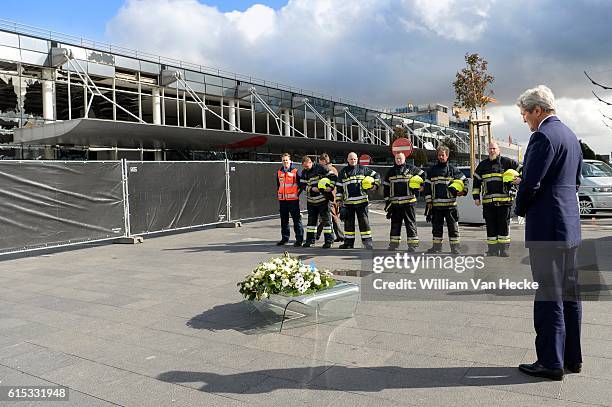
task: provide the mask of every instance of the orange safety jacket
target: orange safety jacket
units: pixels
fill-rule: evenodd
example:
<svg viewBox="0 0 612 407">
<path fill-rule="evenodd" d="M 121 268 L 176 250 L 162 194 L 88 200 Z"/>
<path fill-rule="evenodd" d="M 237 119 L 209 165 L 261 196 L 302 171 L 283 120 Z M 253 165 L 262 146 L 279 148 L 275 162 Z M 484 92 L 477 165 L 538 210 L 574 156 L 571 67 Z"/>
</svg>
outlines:
<svg viewBox="0 0 612 407">
<path fill-rule="evenodd" d="M 298 178 L 298 172 L 297 168 L 291 168 L 287 171 L 284 171 L 282 168 L 277 171 L 278 189 L 278 200 L 298 200 L 298 195 L 299 191 L 298 186 L 299 179 Z"/>
</svg>

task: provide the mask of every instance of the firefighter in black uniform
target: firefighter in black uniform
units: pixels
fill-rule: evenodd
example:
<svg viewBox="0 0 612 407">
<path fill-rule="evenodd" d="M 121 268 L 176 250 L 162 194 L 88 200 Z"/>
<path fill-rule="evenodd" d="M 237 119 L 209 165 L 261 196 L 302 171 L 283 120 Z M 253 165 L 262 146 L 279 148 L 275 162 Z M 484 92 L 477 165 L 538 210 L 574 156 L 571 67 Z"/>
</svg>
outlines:
<svg viewBox="0 0 612 407">
<path fill-rule="evenodd" d="M 303 169 L 300 181 L 300 189 L 306 191 L 308 218 L 306 240 L 302 247 L 311 247 L 315 242 L 315 237 L 319 216 L 323 226 L 323 230 L 325 242 L 322 247 L 326 249 L 331 248 L 334 238 L 331 223 L 331 217 L 328 197 L 325 194 L 330 192 L 333 188 L 337 178 L 335 175 L 326 168 L 317 163 L 313 163 L 312 159 L 305 155 L 302 162 Z"/>
<path fill-rule="evenodd" d="M 425 172 L 413 165 L 406 164 L 406 156 L 401 152 L 395 155 L 395 164 L 387 173 L 383 182 L 384 189 L 385 209 L 387 213 L 387 218 L 391 219 L 390 241 L 389 250 L 394 250 L 398 249 L 401 241 L 401 235 L 402 223 L 406 224 L 408 251 L 413 253 L 418 246 L 419 242 L 417 230 L 415 207 L 417 201 L 416 192 L 421 191 L 425 176 Z"/>
<path fill-rule="evenodd" d="M 475 170 L 474 177 L 474 182 L 472 194 L 474 201 L 477 206 L 483 205 L 483 216 L 486 222 L 487 234 L 487 256 L 509 257 L 507 250 L 510 244 L 509 225 L 513 198 L 515 194 L 515 187 L 520 181 L 519 174 L 521 167 L 517 161 L 500 155 L 500 149 L 497 143 L 493 142 L 488 145 L 489 158 L 480 162 Z"/>
<path fill-rule="evenodd" d="M 449 151 L 448 147 L 440 145 L 437 149 L 437 156 L 438 162 L 427 170 L 427 179 L 425 183 L 425 198 L 427 206 L 427 210 L 430 214 L 432 223 L 433 244 L 427 253 L 440 253 L 442 249 L 444 220 L 446 220 L 448 230 L 451 252 L 454 254 L 460 254 L 459 246 L 460 242 L 459 235 L 458 215 L 456 197 L 466 195 L 467 184 L 467 178 L 461 171 L 448 163 Z"/>
<path fill-rule="evenodd" d="M 366 249 L 372 249 L 372 239 L 368 216 L 368 199 L 367 190 L 380 186 L 380 176 L 374 171 L 364 166 L 359 165 L 356 153 L 352 152 L 347 157 L 348 165 L 340 171 L 336 185 L 336 198 L 341 206 L 341 218 L 345 223 L 345 242 L 338 248 L 345 249 L 349 249 L 354 247 L 355 237 L 355 217 L 357 217 L 362 243 Z"/>
</svg>

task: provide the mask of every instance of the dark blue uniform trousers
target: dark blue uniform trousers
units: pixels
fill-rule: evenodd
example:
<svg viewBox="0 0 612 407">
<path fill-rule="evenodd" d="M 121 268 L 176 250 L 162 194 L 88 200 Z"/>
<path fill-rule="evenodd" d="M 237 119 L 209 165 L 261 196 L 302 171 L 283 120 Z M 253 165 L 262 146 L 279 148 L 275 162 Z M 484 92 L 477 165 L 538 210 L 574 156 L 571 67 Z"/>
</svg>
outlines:
<svg viewBox="0 0 612 407">
<path fill-rule="evenodd" d="M 281 232 L 282 240 L 288 241 L 290 237 L 289 216 L 291 215 L 296 238 L 296 242 L 303 242 L 304 235 L 301 215 L 300 211 L 299 200 L 279 200 L 279 208 L 281 220 Z"/>
<path fill-rule="evenodd" d="M 577 248 L 538 248 L 529 248 L 531 267 L 534 281 L 539 283 L 534 304 L 534 325 L 536 333 L 535 343 L 538 362 L 546 368 L 553 369 L 577 365 L 582 362 L 580 336 L 582 312 L 579 289 L 577 263 Z"/>
</svg>

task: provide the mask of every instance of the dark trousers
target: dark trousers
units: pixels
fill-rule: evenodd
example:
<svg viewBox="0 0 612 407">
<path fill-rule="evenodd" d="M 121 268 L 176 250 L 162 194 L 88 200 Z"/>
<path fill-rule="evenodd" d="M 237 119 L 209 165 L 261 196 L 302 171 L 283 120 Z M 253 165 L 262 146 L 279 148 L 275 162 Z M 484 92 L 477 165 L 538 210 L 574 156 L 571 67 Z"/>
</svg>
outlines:
<svg viewBox="0 0 612 407">
<path fill-rule="evenodd" d="M 450 207 L 443 208 L 437 207 L 433 207 L 431 211 L 432 221 L 432 225 L 433 243 L 436 244 L 441 245 L 443 241 L 443 235 L 444 221 L 446 220 L 447 227 L 449 236 L 449 240 L 451 245 L 459 244 L 460 241 L 459 236 L 458 213 L 456 207 Z"/>
<path fill-rule="evenodd" d="M 405 226 L 407 235 L 407 241 L 409 246 L 416 247 L 418 246 L 419 240 L 417 230 L 415 206 L 411 204 L 403 204 L 399 205 L 391 205 L 391 218 L 390 241 L 390 245 L 398 245 L 401 241 L 401 236 L 402 222 Z"/>
<path fill-rule="evenodd" d="M 370 242 L 372 239 L 368 216 L 368 208 L 367 204 L 363 204 L 353 205 L 349 204 L 345 206 L 346 210 L 345 229 L 345 242 L 350 245 L 354 243 L 356 235 L 355 228 L 355 217 L 356 217 L 359 225 L 359 229 L 362 241 L 365 242 Z"/>
<path fill-rule="evenodd" d="M 483 204 L 483 216 L 486 222 L 487 234 L 487 243 L 490 249 L 492 247 L 499 247 L 508 248 L 510 241 L 509 230 L 509 226 L 511 211 L 511 205 Z"/>
<path fill-rule="evenodd" d="M 290 237 L 289 216 L 292 218 L 294 230 L 296 238 L 296 242 L 303 242 L 303 229 L 299 204 L 299 200 L 279 200 L 279 206 L 281 221 L 281 232 L 282 240 L 288 241 Z"/>
<path fill-rule="evenodd" d="M 335 235 L 336 239 L 344 240 L 344 235 L 338 213 L 337 204 L 330 202 L 328 203 L 329 207 L 331 216 L 332 228 Z M 316 237 L 319 238 L 323 231 L 323 225 L 321 221 L 317 228 L 317 233 Z"/>
<path fill-rule="evenodd" d="M 306 242 L 313 244 L 315 241 L 315 235 L 317 231 L 317 223 L 320 217 L 321 220 L 320 225 L 322 226 L 322 230 L 324 234 L 325 243 L 332 243 L 334 239 L 332 229 L 331 221 L 330 208 L 327 202 L 317 205 L 307 204 L 308 217 L 306 238 Z"/>
<path fill-rule="evenodd" d="M 562 368 L 569 365 L 576 365 L 582 362 L 580 337 L 582 313 L 578 281 L 577 258 L 577 248 L 566 249 L 558 248 L 529 248 L 531 267 L 534 281 L 538 282 L 539 287 L 536 291 L 536 298 L 534 304 L 534 326 L 536 333 L 535 343 L 538 362 L 547 368 Z"/>
</svg>

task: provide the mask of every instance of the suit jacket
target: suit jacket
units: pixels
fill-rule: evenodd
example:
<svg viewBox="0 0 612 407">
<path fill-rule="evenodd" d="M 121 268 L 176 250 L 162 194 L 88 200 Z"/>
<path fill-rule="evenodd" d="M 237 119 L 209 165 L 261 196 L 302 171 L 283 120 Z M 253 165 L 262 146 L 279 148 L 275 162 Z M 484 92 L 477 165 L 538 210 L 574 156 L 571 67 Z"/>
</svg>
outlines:
<svg viewBox="0 0 612 407">
<path fill-rule="evenodd" d="M 581 239 L 580 218 L 577 196 L 582 164 L 582 154 L 579 142 L 575 134 L 554 115 L 545 119 L 538 130 L 531 135 L 524 157 L 523 175 L 516 197 L 516 210 L 517 215 L 526 217 L 525 236 L 526 247 L 550 246 L 559 247 L 573 247 L 578 245 Z"/>
</svg>

